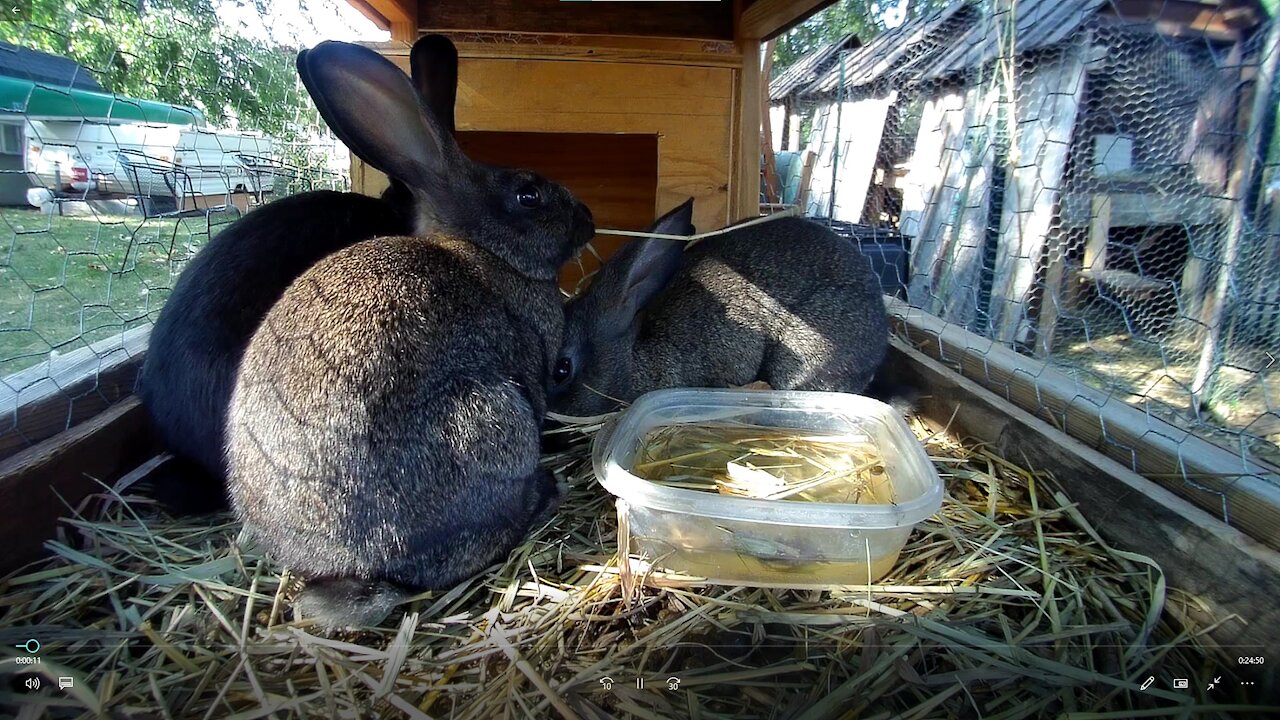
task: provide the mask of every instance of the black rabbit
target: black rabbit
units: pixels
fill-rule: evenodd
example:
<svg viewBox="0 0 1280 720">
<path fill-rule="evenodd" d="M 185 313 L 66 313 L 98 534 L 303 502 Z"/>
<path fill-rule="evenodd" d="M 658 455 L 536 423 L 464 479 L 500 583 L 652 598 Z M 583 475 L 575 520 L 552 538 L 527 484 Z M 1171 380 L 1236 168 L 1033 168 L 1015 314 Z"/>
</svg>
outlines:
<svg viewBox="0 0 1280 720">
<path fill-rule="evenodd" d="M 487 167 L 465 157 L 444 124 L 419 98 L 403 73 L 373 50 L 327 41 L 300 58 L 304 78 L 326 120 L 367 163 L 404 182 L 414 198 L 413 235 L 365 240 L 320 260 L 290 285 L 253 335 L 243 359 L 227 419 L 228 484 L 234 507 L 248 529 L 273 555 L 309 581 L 297 604 L 303 613 L 329 627 L 373 624 L 386 615 L 406 590 L 449 587 L 505 556 L 560 500 L 552 474 L 539 465 L 539 430 L 545 410 L 545 390 L 561 341 L 563 311 L 556 273 L 595 232 L 590 212 L 565 189 L 527 171 Z"/>
<path fill-rule="evenodd" d="M 204 512 L 225 507 L 224 423 L 237 369 L 249 338 L 288 285 L 321 258 L 366 238 L 408 234 L 415 212 L 413 194 L 395 178 L 380 199 L 349 192 L 317 191 L 303 193 L 272 202 L 235 222 L 212 239 L 186 266 L 153 327 L 138 389 L 158 436 L 179 460 L 153 479 L 155 493 L 168 507 L 183 512 Z M 414 85 L 446 131 L 453 133 L 458 61 L 456 49 L 446 37 L 428 34 L 415 43 L 410 57 Z M 306 83 L 305 50 L 299 56 L 298 68 Z"/>
</svg>

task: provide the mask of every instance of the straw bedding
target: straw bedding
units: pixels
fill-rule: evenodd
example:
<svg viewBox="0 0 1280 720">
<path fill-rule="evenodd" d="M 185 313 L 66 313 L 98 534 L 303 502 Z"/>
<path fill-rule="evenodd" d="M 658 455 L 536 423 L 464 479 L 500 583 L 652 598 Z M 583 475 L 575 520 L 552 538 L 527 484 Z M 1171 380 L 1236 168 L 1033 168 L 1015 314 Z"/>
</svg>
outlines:
<svg viewBox="0 0 1280 720">
<path fill-rule="evenodd" d="M 560 512 L 497 568 L 449 591 L 423 594 L 391 617 L 384 628 L 330 637 L 291 615 L 289 600 L 299 584 L 245 540 L 231 517 L 171 520 L 137 497 L 105 490 L 95 511 L 66 521 L 49 560 L 0 581 L 0 639 L 12 656 L 14 643 L 40 637 L 46 674 L 75 677 L 71 692 L 47 691 L 34 711 L 57 717 L 338 717 L 815 718 L 1034 717 L 1113 718 L 1184 716 L 1191 702 L 1209 703 L 1198 688 L 1171 693 L 1163 682 L 1141 693 L 1136 687 L 1146 676 L 1199 678 L 1207 668 L 1229 666 L 1201 641 L 1206 629 L 1187 617 L 1199 601 L 1166 586 L 1159 568 L 1142 556 L 1108 547 L 1047 474 L 1031 471 L 916 419 L 912 423 L 947 484 L 943 510 L 916 529 L 893 571 L 877 585 L 830 592 L 701 586 L 618 562 L 613 499 L 592 478 L 588 454 L 593 425 L 569 428 L 570 448 L 544 459 L 572 488 Z M 1196 716 L 1223 716 L 1239 706 L 1202 704 Z"/>
</svg>

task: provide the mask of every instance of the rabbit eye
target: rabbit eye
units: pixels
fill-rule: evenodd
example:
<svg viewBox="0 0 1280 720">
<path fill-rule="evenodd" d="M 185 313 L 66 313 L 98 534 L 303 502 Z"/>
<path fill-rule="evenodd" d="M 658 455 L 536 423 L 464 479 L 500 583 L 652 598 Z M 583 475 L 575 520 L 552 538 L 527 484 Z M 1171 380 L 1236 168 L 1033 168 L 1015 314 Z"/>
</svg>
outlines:
<svg viewBox="0 0 1280 720">
<path fill-rule="evenodd" d="M 541 204 L 542 200 L 541 194 L 537 187 L 531 184 L 526 184 L 517 190 L 516 198 L 520 205 L 526 208 L 536 208 Z"/>
<path fill-rule="evenodd" d="M 568 379 L 572 372 L 572 363 L 570 359 L 562 357 L 558 359 L 553 370 L 553 381 L 558 384 L 562 383 Z"/>
</svg>

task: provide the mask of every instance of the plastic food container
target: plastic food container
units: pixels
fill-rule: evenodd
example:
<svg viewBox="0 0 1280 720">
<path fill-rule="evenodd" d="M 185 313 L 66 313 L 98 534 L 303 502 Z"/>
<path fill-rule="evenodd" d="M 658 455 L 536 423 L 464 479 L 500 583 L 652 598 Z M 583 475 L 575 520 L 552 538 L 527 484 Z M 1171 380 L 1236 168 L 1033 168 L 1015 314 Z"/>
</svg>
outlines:
<svg viewBox="0 0 1280 720">
<path fill-rule="evenodd" d="M 940 510 L 943 484 L 921 445 L 894 409 L 873 399 L 845 393 L 696 389 L 668 389 L 645 394 L 597 436 L 593 448 L 594 469 L 602 485 L 618 498 L 620 552 L 646 559 L 657 569 L 698 577 L 714 583 L 797 588 L 833 588 L 874 583 L 892 568 L 914 525 Z M 794 499 L 763 499 L 666 486 L 637 476 L 637 458 L 656 432 L 671 426 L 708 426 L 770 431 L 780 430 L 871 445 L 883 462 L 876 470 L 887 476 L 888 502 L 867 503 L 798 501 Z M 688 427 L 667 433 L 690 431 Z"/>
</svg>

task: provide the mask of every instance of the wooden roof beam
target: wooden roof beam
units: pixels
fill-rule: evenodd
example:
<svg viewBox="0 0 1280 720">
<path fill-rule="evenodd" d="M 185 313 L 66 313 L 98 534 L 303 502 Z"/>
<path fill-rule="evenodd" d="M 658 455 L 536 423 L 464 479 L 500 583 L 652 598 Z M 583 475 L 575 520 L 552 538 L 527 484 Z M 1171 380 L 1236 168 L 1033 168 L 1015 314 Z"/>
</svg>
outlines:
<svg viewBox="0 0 1280 720">
<path fill-rule="evenodd" d="M 1150 21 L 1162 24 L 1166 27 L 1181 26 L 1187 30 L 1207 35 L 1233 35 L 1238 31 L 1252 29 L 1266 18 L 1261 6 L 1252 0 L 1225 0 L 1221 2 L 1205 2 L 1198 0 L 1113 0 L 1101 10 L 1104 16 L 1111 15 L 1130 21 Z"/>
<path fill-rule="evenodd" d="M 351 5 L 382 29 L 391 31 L 392 39 L 412 43 L 418 38 L 418 2 L 414 0 L 347 0 Z"/>
<path fill-rule="evenodd" d="M 734 40 L 734 10 L 738 0 L 718 0 L 714 2 L 683 1 L 659 3 L 622 2 L 563 2 L 559 0 L 419 0 L 418 26 L 422 31 L 439 32 L 547 34 L 561 36 L 623 36 L 672 39 Z"/>
<path fill-rule="evenodd" d="M 819 11 L 833 4 L 836 0 L 755 0 L 742 14 L 739 23 L 740 39 L 766 41 L 774 38 L 807 19 Z"/>
</svg>

